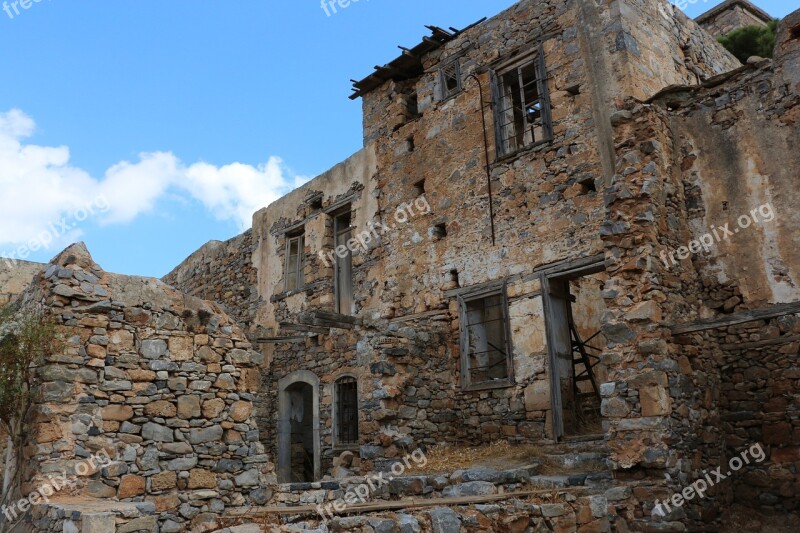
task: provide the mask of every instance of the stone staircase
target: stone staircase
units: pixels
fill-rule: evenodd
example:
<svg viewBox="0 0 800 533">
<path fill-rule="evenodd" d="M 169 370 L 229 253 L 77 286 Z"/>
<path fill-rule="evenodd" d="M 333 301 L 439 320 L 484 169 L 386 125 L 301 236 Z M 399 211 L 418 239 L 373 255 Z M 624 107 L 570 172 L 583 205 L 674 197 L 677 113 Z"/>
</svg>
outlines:
<svg viewBox="0 0 800 533">
<path fill-rule="evenodd" d="M 342 513 L 330 513 L 322 520 L 318 509 L 330 509 L 333 502 L 344 500 L 349 493 L 357 493 L 360 487 L 369 486 L 368 477 L 359 476 L 314 483 L 278 485 L 273 501 L 277 507 L 241 510 L 250 516 L 262 513 L 283 516 L 284 531 L 326 532 L 331 531 L 364 531 L 363 527 L 369 526 L 375 531 L 414 533 L 421 531 L 462 531 L 454 526 L 459 523 L 470 531 L 480 531 L 478 522 L 490 520 L 526 522 L 524 517 L 558 521 L 559 517 L 569 517 L 578 524 L 577 507 L 584 507 L 583 515 L 592 522 L 606 518 L 604 509 L 609 498 L 622 498 L 624 490 L 615 486 L 608 459 L 608 451 L 602 441 L 578 441 L 544 446 L 541 454 L 526 464 L 505 469 L 478 465 L 448 473 L 433 473 L 393 476 L 384 472 L 383 483 L 378 483 L 373 479 L 368 502 L 350 506 Z M 435 522 L 440 519 L 454 527 L 448 528 L 419 529 L 419 523 Z M 533 504 L 539 494 L 552 503 Z M 455 520 L 452 509 L 463 511 Z M 601 523 L 591 531 L 605 531 Z M 415 519 L 412 513 L 423 513 Z"/>
</svg>

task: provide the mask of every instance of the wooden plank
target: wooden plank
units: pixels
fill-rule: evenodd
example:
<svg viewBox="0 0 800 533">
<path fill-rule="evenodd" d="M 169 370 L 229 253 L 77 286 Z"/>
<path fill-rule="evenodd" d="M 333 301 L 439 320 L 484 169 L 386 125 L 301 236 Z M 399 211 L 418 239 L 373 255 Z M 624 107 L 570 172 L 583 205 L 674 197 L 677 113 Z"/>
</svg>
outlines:
<svg viewBox="0 0 800 533">
<path fill-rule="evenodd" d="M 789 344 L 795 342 L 800 341 L 800 335 L 793 335 L 774 339 L 770 339 L 746 343 L 728 344 L 722 344 L 721 349 L 728 351 L 738 351 L 754 349 L 770 346 L 785 344 Z"/>
<path fill-rule="evenodd" d="M 308 338 L 304 336 L 295 336 L 293 337 L 276 337 L 258 338 L 257 341 L 260 344 L 277 344 L 304 341 Z"/>
<path fill-rule="evenodd" d="M 411 498 L 389 502 L 358 504 L 349 506 L 341 515 L 350 515 L 392 510 L 413 509 L 479 504 L 547 494 L 572 494 L 589 490 L 589 487 L 571 487 L 567 489 L 561 488 L 543 489 L 502 494 L 430 499 L 417 499 Z M 226 514 L 225 518 L 239 518 L 258 519 L 270 514 L 291 515 L 316 514 L 319 510 L 315 504 L 294 507 L 278 506 L 232 509 Z"/>
<path fill-rule="evenodd" d="M 438 315 L 449 315 L 449 309 L 444 309 L 442 310 L 437 310 L 420 313 L 412 314 L 394 318 L 389 320 L 390 323 L 406 322 Z"/>
<path fill-rule="evenodd" d="M 715 319 L 697 321 L 691 323 L 675 325 L 671 327 L 673 335 L 679 335 L 697 332 L 756 321 L 769 319 L 796 313 L 800 313 L 800 301 L 787 304 L 777 304 L 769 307 L 756 310 L 748 311 Z"/>
</svg>

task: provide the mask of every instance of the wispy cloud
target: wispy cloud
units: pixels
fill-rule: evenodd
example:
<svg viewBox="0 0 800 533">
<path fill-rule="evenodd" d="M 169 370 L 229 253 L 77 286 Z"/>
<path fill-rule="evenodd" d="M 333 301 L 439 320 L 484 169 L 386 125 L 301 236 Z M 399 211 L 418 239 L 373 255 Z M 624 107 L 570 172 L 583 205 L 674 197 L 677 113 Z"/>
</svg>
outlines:
<svg viewBox="0 0 800 533">
<path fill-rule="evenodd" d="M 252 214 L 303 182 L 305 178 L 291 175 L 279 157 L 272 157 L 265 163 L 255 166 L 236 162 L 220 167 L 203 162 L 186 164 L 170 152 L 141 153 L 137 161 L 122 161 L 108 168 L 102 178 L 95 178 L 83 169 L 70 165 L 70 148 L 41 146 L 25 142 L 37 129 L 34 120 L 19 109 L 0 114 L 0 244 L 23 243 L 35 238 L 42 230 L 65 214 L 80 208 L 94 198 L 105 197 L 109 207 L 97 222 L 103 224 L 128 223 L 143 214 L 154 211 L 161 198 L 176 195 L 201 202 L 218 220 L 232 220 L 243 229 L 250 227 Z"/>
</svg>

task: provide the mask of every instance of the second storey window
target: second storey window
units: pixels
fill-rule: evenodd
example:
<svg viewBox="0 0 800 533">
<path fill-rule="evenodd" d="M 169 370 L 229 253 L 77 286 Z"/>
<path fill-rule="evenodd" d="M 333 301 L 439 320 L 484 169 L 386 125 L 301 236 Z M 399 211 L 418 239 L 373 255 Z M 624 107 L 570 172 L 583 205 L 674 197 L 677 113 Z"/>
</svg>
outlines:
<svg viewBox="0 0 800 533">
<path fill-rule="evenodd" d="M 304 268 L 305 266 L 304 253 L 305 244 L 303 231 L 298 233 L 287 234 L 286 254 L 285 263 L 285 289 L 287 292 L 301 289 L 304 285 Z"/>
<path fill-rule="evenodd" d="M 462 374 L 464 388 L 475 388 L 507 386 L 513 384 L 513 364 L 510 337 L 510 327 L 507 303 L 504 288 L 495 291 L 459 298 L 461 330 Z"/>
<path fill-rule="evenodd" d="M 336 439 L 335 444 L 340 445 L 351 445 L 359 443 L 358 402 L 358 390 L 357 379 L 350 377 L 343 377 L 336 381 L 335 386 L 335 435 Z"/>
<path fill-rule="evenodd" d="M 347 244 L 352 238 L 353 233 L 351 225 L 351 209 L 348 205 L 344 210 L 334 215 L 334 248 L 337 252 L 335 268 L 335 281 L 334 292 L 336 312 L 345 315 L 353 315 L 353 308 L 352 253 Z M 342 250 L 341 255 L 337 250 Z"/>
<path fill-rule="evenodd" d="M 460 60 L 457 59 L 440 68 L 439 72 L 440 100 L 446 100 L 456 95 L 461 91 L 462 87 Z"/>
<path fill-rule="evenodd" d="M 534 53 L 492 72 L 495 128 L 498 158 L 530 146 L 552 140 L 552 126 L 545 65 L 543 53 L 540 47 L 538 52 Z"/>
</svg>

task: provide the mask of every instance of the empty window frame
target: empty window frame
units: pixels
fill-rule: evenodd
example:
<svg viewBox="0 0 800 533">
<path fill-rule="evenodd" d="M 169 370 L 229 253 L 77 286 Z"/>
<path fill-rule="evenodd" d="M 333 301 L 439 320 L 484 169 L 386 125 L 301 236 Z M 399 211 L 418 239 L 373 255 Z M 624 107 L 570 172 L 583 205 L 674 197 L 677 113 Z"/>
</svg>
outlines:
<svg viewBox="0 0 800 533">
<path fill-rule="evenodd" d="M 461 333 L 461 363 L 464 389 L 509 386 L 513 384 L 513 366 L 508 305 L 505 287 L 499 289 L 474 295 L 459 297 Z"/>
<path fill-rule="evenodd" d="M 355 445 L 359 444 L 358 387 L 356 378 L 348 376 L 338 379 L 335 383 L 335 411 L 334 415 L 335 427 L 335 444 L 341 446 Z"/>
<path fill-rule="evenodd" d="M 498 157 L 502 157 L 516 152 L 524 148 L 552 140 L 552 124 L 548 91 L 546 70 L 543 52 L 540 46 L 539 51 L 500 69 L 492 72 L 492 83 L 496 140 Z"/>
<path fill-rule="evenodd" d="M 439 69 L 440 100 L 446 100 L 458 94 L 462 89 L 462 82 L 460 60 L 458 59 L 450 62 Z"/>
<path fill-rule="evenodd" d="M 291 234 L 287 234 L 286 239 L 285 278 L 285 290 L 288 292 L 302 289 L 304 285 L 305 251 L 304 232 L 298 232 Z"/>
<path fill-rule="evenodd" d="M 334 291 L 336 312 L 340 314 L 349 315 L 353 314 L 353 293 L 352 270 L 352 253 L 347 246 L 353 235 L 351 224 L 351 209 L 350 206 L 334 215 L 334 249 L 339 250 L 341 246 L 348 251 L 344 254 L 336 254 Z"/>
</svg>

